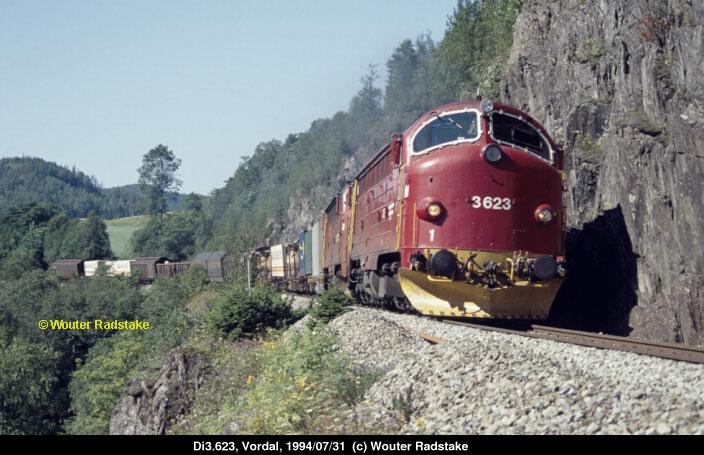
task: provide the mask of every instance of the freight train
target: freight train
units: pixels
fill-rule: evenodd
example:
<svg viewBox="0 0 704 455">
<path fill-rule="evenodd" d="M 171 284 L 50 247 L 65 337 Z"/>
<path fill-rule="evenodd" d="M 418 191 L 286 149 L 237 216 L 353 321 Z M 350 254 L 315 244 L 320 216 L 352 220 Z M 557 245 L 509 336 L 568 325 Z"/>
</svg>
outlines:
<svg viewBox="0 0 704 455">
<path fill-rule="evenodd" d="M 282 290 L 312 294 L 333 286 L 345 286 L 361 303 L 418 312 L 425 315 L 449 317 L 512 318 L 545 319 L 567 272 L 564 252 L 563 153 L 540 124 L 525 113 L 510 106 L 485 100 L 450 103 L 420 115 L 403 133 L 394 135 L 329 203 L 317 221 L 290 243 L 259 247 L 249 254 L 247 265 L 250 282 L 255 279 L 277 283 Z M 194 263 L 201 263 L 210 281 L 223 281 L 231 274 L 233 259 L 222 252 L 201 253 L 190 262 L 169 262 L 163 256 L 113 261 L 62 260 L 51 264 L 61 279 L 93 275 L 101 264 L 110 276 L 139 274 L 142 283 L 183 273 Z"/>
<path fill-rule="evenodd" d="M 567 271 L 564 252 L 563 153 L 537 121 L 514 107 L 485 100 L 449 103 L 421 115 L 401 134 L 394 135 L 329 203 L 319 219 L 293 243 L 259 247 L 250 254 L 251 277 L 278 283 L 285 290 L 309 293 L 320 292 L 331 285 L 344 286 L 363 304 L 413 310 L 430 316 L 546 319 Z"/>
<path fill-rule="evenodd" d="M 90 277 L 95 275 L 102 266 L 108 276 L 124 276 L 139 275 L 141 283 L 150 283 L 159 278 L 173 277 L 185 272 L 194 264 L 198 264 L 202 267 L 208 281 L 223 282 L 231 275 L 233 267 L 233 258 L 224 251 L 203 252 L 195 256 L 191 262 L 172 262 L 163 257 L 146 257 L 124 260 L 90 260 L 86 261 L 74 259 L 54 261 L 49 267 L 56 272 L 60 279 L 64 280 L 83 276 Z"/>
</svg>

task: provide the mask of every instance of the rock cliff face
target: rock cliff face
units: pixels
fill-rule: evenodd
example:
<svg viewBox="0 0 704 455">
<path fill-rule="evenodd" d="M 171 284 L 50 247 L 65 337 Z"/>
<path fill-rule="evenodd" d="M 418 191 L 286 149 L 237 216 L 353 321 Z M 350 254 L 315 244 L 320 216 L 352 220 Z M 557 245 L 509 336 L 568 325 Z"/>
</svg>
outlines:
<svg viewBox="0 0 704 455">
<path fill-rule="evenodd" d="M 111 435 L 127 435 L 164 434 L 169 424 L 189 410 L 192 398 L 204 375 L 204 369 L 198 360 L 185 355 L 182 349 L 176 349 L 169 354 L 155 381 L 147 381 L 138 379 L 131 382 L 112 413 L 109 430 Z"/>
<path fill-rule="evenodd" d="M 555 317 L 569 325 L 660 340 L 704 345 L 704 71 L 704 2 L 697 0 L 527 0 L 514 28 L 514 44 L 501 87 L 503 101 L 528 110 L 564 145 L 567 158 L 568 219 L 573 228 L 568 237 L 568 252 L 573 268 L 555 307 Z"/>
</svg>

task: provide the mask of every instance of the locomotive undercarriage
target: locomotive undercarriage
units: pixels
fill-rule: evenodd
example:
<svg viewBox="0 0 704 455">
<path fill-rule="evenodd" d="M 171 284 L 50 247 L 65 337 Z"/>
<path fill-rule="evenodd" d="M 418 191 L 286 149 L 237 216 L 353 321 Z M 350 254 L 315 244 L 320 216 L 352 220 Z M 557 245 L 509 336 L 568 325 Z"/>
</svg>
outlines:
<svg viewBox="0 0 704 455">
<path fill-rule="evenodd" d="M 521 251 L 505 252 L 491 252 L 467 250 L 427 249 L 411 255 L 411 270 L 446 278 L 456 281 L 463 281 L 476 286 L 484 286 L 490 289 L 503 286 L 518 285 L 525 285 L 541 281 L 547 281 L 565 275 L 565 263 L 561 260 L 556 260 L 549 256 L 539 255 Z"/>
<path fill-rule="evenodd" d="M 411 258 L 411 269 L 401 269 L 399 273 L 402 290 L 416 310 L 423 314 L 461 317 L 506 318 L 546 318 L 565 273 L 565 263 L 552 257 L 519 252 L 488 252 L 464 250 L 427 249 L 416 253 Z"/>
<path fill-rule="evenodd" d="M 414 312 L 415 310 L 405 297 L 400 285 L 398 275 L 399 263 L 396 262 L 392 264 L 384 264 L 380 271 L 366 270 L 359 268 L 352 269 L 349 282 L 349 288 L 355 298 L 364 305 L 404 312 Z"/>
</svg>

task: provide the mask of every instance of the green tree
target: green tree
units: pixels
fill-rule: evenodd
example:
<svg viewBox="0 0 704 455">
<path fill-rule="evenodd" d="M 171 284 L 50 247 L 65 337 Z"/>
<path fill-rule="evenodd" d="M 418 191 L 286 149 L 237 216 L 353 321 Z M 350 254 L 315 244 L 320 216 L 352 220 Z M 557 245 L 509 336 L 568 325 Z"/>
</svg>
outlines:
<svg viewBox="0 0 704 455">
<path fill-rule="evenodd" d="M 188 212 L 201 213 L 203 209 L 203 198 L 195 193 L 191 193 L 186 196 L 184 200 L 182 209 Z"/>
<path fill-rule="evenodd" d="M 397 113 L 405 113 L 408 109 L 411 100 L 409 94 L 412 88 L 413 78 L 418 66 L 418 56 L 411 40 L 405 40 L 396 49 L 387 63 L 388 75 L 388 80 L 384 98 L 384 108 L 385 112 L 390 114 Z"/>
<path fill-rule="evenodd" d="M 195 237 L 199 227 L 200 217 L 192 212 L 182 212 L 168 215 L 162 219 L 155 218 L 150 220 L 145 226 L 134 233 L 131 240 L 132 251 L 139 256 L 163 256 L 173 260 L 184 260 L 192 256 L 195 252 Z"/>
<path fill-rule="evenodd" d="M 162 363 L 162 355 L 182 342 L 188 333 L 189 320 L 182 308 L 191 291 L 198 292 L 192 287 L 193 283 L 185 283 L 180 279 L 158 279 L 149 294 L 138 308 L 136 314 L 137 319 L 151 322 L 151 327 L 148 331 L 138 332 L 122 332 L 110 337 L 99 339 L 91 348 L 72 376 L 70 385 L 71 405 L 74 414 L 65 427 L 70 434 L 107 434 L 111 412 L 123 393 L 130 379 L 140 375 L 140 371 Z"/>
<path fill-rule="evenodd" d="M 346 307 L 353 304 L 354 300 L 338 287 L 334 286 L 318 296 L 314 297 L 312 305 L 308 313 L 316 320 L 323 323 L 327 323 L 344 312 Z"/>
<path fill-rule="evenodd" d="M 210 333 L 216 336 L 235 340 L 242 337 L 250 337 L 266 328 L 271 327 L 279 328 L 293 320 L 294 315 L 289 301 L 284 299 L 280 291 L 274 286 L 267 284 L 260 284 L 256 286 L 249 293 L 241 284 L 235 284 L 226 290 L 207 312 L 204 317 L 205 325 Z"/>
<path fill-rule="evenodd" d="M 138 170 L 140 187 L 144 195 L 146 208 L 149 214 L 154 215 L 158 214 L 162 218 L 167 209 L 167 200 L 166 196 L 168 191 L 178 191 L 182 182 L 177 178 L 176 173 L 181 164 L 181 160 L 176 157 L 174 153 L 165 146 L 160 144 L 156 147 L 148 151 L 143 157 L 141 166 Z"/>
<path fill-rule="evenodd" d="M 84 253 L 82 257 L 86 259 L 99 259 L 108 258 L 112 256 L 109 238 L 107 231 L 107 227 L 103 220 L 94 212 L 91 213 L 85 222 L 84 230 L 85 234 Z"/>
<path fill-rule="evenodd" d="M 57 369 L 58 355 L 45 344 L 32 343 L 20 336 L 10 336 L 7 330 L 0 326 L 0 394 L 0 434 L 51 434 L 59 429 L 54 396 L 58 382 Z"/>
<path fill-rule="evenodd" d="M 102 219 L 92 212 L 86 220 L 76 221 L 70 223 L 68 229 L 65 230 L 58 257 L 63 258 L 77 258 L 89 260 L 94 259 L 102 259 L 112 257 L 112 253 L 106 226 Z"/>
<path fill-rule="evenodd" d="M 369 65 L 367 73 L 361 78 L 362 88 L 351 101 L 350 106 L 350 113 L 355 116 L 359 116 L 362 120 L 375 119 L 381 114 L 382 110 L 381 105 L 382 91 L 374 85 L 378 78 L 378 74 L 374 65 Z"/>
</svg>

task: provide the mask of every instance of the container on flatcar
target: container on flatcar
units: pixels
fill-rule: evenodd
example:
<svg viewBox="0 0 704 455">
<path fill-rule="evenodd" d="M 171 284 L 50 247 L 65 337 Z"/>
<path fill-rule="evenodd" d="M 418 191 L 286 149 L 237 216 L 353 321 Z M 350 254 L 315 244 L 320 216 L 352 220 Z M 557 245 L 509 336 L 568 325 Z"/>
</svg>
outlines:
<svg viewBox="0 0 704 455">
<path fill-rule="evenodd" d="M 308 230 L 304 232 L 304 242 L 306 246 L 305 256 L 307 260 L 300 266 L 306 276 L 310 276 L 312 273 L 312 265 L 313 261 L 312 254 L 312 230 Z"/>
<path fill-rule="evenodd" d="M 281 279 L 285 278 L 285 259 L 284 244 L 279 244 L 271 247 L 270 251 L 271 255 L 271 276 L 275 279 Z"/>
<path fill-rule="evenodd" d="M 285 245 L 285 249 L 286 253 L 285 258 L 285 276 L 287 280 L 297 280 L 299 273 L 299 262 L 298 245 L 294 243 Z"/>
<path fill-rule="evenodd" d="M 310 259 L 311 267 L 311 274 L 314 276 L 319 276 L 322 272 L 322 254 L 323 250 L 322 246 L 323 236 L 321 223 L 319 222 L 314 223 L 312 229 L 312 236 L 311 261 Z"/>
<path fill-rule="evenodd" d="M 308 244 L 306 241 L 307 231 L 302 231 L 298 237 L 298 246 L 299 266 L 298 275 L 303 278 L 307 275 L 306 271 L 307 271 L 308 258 L 307 257 Z"/>
<path fill-rule="evenodd" d="M 316 222 L 311 228 L 300 233 L 298 237 L 298 271 L 299 281 L 295 287 L 298 292 L 314 293 L 323 291 L 323 282 L 321 274 L 321 268 L 322 254 L 321 243 L 322 235 L 320 222 Z"/>
<path fill-rule="evenodd" d="M 263 281 L 267 282 L 271 281 L 270 247 L 265 246 L 261 246 L 250 253 L 248 260 L 250 261 L 250 278 L 256 281 Z"/>
</svg>

